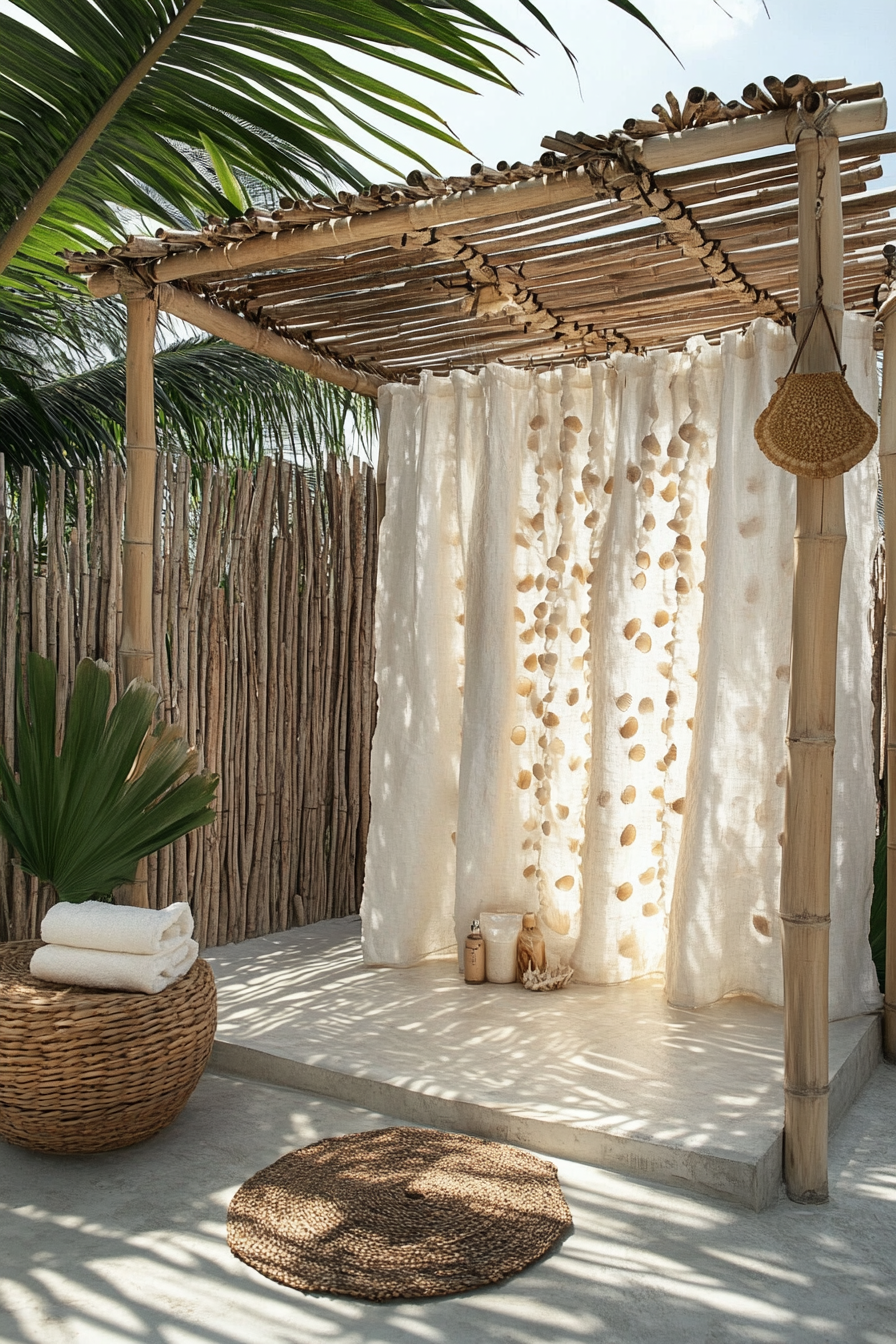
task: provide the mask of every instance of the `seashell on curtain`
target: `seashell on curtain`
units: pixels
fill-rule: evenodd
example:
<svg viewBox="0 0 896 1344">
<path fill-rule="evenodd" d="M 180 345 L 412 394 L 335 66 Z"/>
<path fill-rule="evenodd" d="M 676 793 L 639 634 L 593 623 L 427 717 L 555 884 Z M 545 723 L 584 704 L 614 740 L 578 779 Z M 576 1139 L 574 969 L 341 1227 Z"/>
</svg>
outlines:
<svg viewBox="0 0 896 1344">
<path fill-rule="evenodd" d="M 403 966 L 458 944 L 481 909 L 538 910 L 550 959 L 572 959 L 579 980 L 612 983 L 664 971 L 673 1001 L 696 1005 L 738 990 L 781 1001 L 776 906 L 784 791 L 774 782 L 782 763 L 787 684 L 780 680 L 780 647 L 789 643 L 792 483 L 764 460 L 751 434 L 769 380 L 786 368 L 793 347 L 789 333 L 764 320 L 714 346 L 696 339 L 682 352 L 615 356 L 609 361 L 536 373 L 499 366 L 383 389 L 383 442 L 388 452 L 387 510 L 381 533 L 377 623 L 378 724 L 373 746 L 371 826 L 362 917 L 365 960 Z M 852 508 L 840 632 L 849 684 L 840 720 L 847 741 L 838 746 L 833 900 L 843 917 L 832 931 L 832 986 L 841 967 L 837 1008 L 865 1012 L 874 998 L 866 936 L 874 826 L 871 786 L 867 574 L 874 542 L 872 462 L 846 478 Z M 869 323 L 849 314 L 844 334 L 858 399 L 872 407 L 876 396 Z"/>
</svg>

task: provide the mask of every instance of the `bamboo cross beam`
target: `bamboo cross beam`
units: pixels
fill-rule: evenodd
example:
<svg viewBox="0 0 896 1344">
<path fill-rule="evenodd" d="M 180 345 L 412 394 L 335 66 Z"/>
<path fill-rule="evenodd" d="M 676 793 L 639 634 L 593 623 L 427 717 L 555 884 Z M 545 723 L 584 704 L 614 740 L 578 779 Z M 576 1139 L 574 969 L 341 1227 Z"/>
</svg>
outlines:
<svg viewBox="0 0 896 1344">
<path fill-rule="evenodd" d="M 889 1062 L 896 1063 L 896 321 L 896 292 L 892 292 L 878 313 L 885 331 L 879 446 L 884 518 L 886 573 L 886 704 L 887 822 L 887 891 L 885 980 L 883 1034 L 884 1054 Z"/>
<path fill-rule="evenodd" d="M 157 282 L 224 273 L 241 273 L 296 261 L 316 253 L 346 254 L 374 240 L 440 225 L 511 213 L 536 206 L 548 210 L 589 200 L 594 197 L 595 187 L 586 170 L 577 168 L 569 172 L 503 184 L 487 189 L 472 189 L 366 214 L 345 216 L 294 229 L 256 235 L 221 247 L 204 247 L 163 258 L 149 268 Z M 796 109 L 787 109 L 650 138 L 631 144 L 646 169 L 655 172 L 758 151 L 792 142 L 798 123 Z M 886 101 L 876 98 L 836 106 L 827 125 L 831 134 L 842 137 L 882 131 L 886 124 Z"/>
<path fill-rule="evenodd" d="M 830 864 L 838 625 L 841 573 L 846 541 L 843 477 L 824 480 L 797 477 L 790 687 L 780 905 L 783 962 L 785 1081 L 784 1174 L 788 1197 L 799 1203 L 823 1203 L 828 1199 L 827 1155 L 829 1082 L 828 989 L 830 914 Z M 801 337 L 812 317 L 819 289 L 839 345 L 843 315 L 843 230 L 837 138 L 809 127 L 798 140 L 800 305 L 796 334 Z M 802 373 L 836 371 L 839 362 L 823 321 L 815 322 L 798 369 Z"/>
<path fill-rule="evenodd" d="M 353 368 L 310 349 L 296 340 L 288 339 L 262 327 L 256 321 L 240 317 L 188 290 L 169 285 L 157 285 L 151 293 L 158 307 L 200 329 L 256 353 L 352 391 L 375 398 L 384 378 L 373 371 Z M 135 286 L 127 273 L 119 268 L 94 274 L 87 283 L 94 298 L 106 297 L 124 291 L 124 285 Z"/>
<path fill-rule="evenodd" d="M 351 368 L 310 349 L 296 341 L 290 340 L 217 306 L 188 291 L 167 284 L 156 286 L 154 293 L 161 309 L 213 335 L 326 381 L 374 398 L 385 380 L 383 376 L 367 370 Z"/>
</svg>

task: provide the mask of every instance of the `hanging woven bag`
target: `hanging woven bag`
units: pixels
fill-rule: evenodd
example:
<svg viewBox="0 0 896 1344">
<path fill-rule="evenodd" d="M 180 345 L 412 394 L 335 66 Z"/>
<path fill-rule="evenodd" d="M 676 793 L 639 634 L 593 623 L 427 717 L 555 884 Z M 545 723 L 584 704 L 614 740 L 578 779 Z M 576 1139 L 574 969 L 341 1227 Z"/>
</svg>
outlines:
<svg viewBox="0 0 896 1344">
<path fill-rule="evenodd" d="M 845 378 L 845 371 L 826 310 L 819 299 L 803 335 L 787 375 L 777 380 L 778 389 L 755 423 L 754 434 L 761 450 L 772 463 L 795 475 L 812 478 L 833 478 L 850 470 L 869 454 L 877 439 L 877 427 L 874 421 L 859 405 Z M 796 374 L 795 370 L 820 308 L 835 348 L 840 371 Z"/>
</svg>

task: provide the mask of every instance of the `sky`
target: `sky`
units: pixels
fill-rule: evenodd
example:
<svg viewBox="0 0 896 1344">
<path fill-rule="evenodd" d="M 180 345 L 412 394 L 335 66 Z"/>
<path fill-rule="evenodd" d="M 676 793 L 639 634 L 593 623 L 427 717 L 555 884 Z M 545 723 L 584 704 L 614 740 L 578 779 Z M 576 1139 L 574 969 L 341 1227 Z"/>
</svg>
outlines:
<svg viewBox="0 0 896 1344">
<path fill-rule="evenodd" d="M 696 83 L 715 91 L 723 101 L 740 96 L 744 85 L 772 73 L 783 79 L 796 72 L 817 79 L 845 77 L 853 84 L 881 80 L 892 99 L 891 127 L 896 127 L 896 0 L 768 0 L 768 18 L 760 0 L 722 0 L 726 13 L 711 0 L 639 0 L 639 6 L 674 48 L 682 65 L 645 28 L 604 0 L 540 0 L 541 7 L 577 58 L 578 82 L 564 53 L 515 0 L 480 0 L 481 4 L 540 54 L 519 64 L 505 57 L 502 63 L 522 95 L 483 85 L 481 96 L 469 96 L 403 76 L 403 86 L 437 108 L 471 152 L 467 154 L 428 142 L 428 153 L 443 174 L 462 174 L 475 159 L 493 166 L 499 159 L 532 161 L 538 156 L 541 137 L 557 131 L 601 133 L 620 127 L 627 116 L 651 117 L 651 108 L 670 89 L 680 97 Z M 886 177 L 896 181 L 896 156 Z M 382 170 L 371 169 L 372 175 L 382 181 Z"/>
<path fill-rule="evenodd" d="M 558 131 L 602 133 L 620 127 L 627 116 L 651 117 L 651 108 L 670 89 L 680 97 L 696 83 L 716 92 L 723 101 L 740 96 L 744 85 L 772 73 L 783 79 L 796 72 L 818 79 L 845 77 L 853 84 L 880 80 L 896 104 L 896 41 L 893 34 L 896 0 L 765 0 L 642 0 L 635 1 L 673 47 L 679 61 L 646 28 L 605 0 L 535 0 L 576 56 L 575 72 L 560 45 L 525 10 L 518 0 L 477 0 L 538 54 L 517 59 L 498 53 L 497 61 L 520 91 L 516 93 L 481 83 L 479 95 L 458 92 L 401 71 L 401 87 L 440 113 L 467 149 L 465 153 L 418 134 L 413 145 L 444 175 L 467 173 L 471 162 L 532 161 L 539 155 L 542 136 Z M 352 54 L 347 58 L 388 80 L 395 70 Z M 395 176 L 353 154 L 352 159 L 377 182 Z M 402 175 L 420 163 L 420 158 L 402 159 L 389 150 L 390 161 Z M 0 10 L 34 23 L 12 0 L 0 0 Z M 885 184 L 896 182 L 896 155 L 891 168 L 885 163 Z M 341 60 L 347 53 L 333 50 Z"/>
</svg>

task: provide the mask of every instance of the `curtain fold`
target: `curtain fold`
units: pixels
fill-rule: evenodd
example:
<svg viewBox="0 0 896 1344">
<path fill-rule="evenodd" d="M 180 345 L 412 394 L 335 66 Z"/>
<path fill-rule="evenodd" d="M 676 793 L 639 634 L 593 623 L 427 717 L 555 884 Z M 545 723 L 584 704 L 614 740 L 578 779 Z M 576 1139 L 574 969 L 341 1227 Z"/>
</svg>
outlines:
<svg viewBox="0 0 896 1344">
<path fill-rule="evenodd" d="M 458 688 L 464 649 L 462 622 L 464 573 L 458 508 L 455 397 L 451 385 L 426 377 L 419 388 L 395 386 L 384 400 L 382 430 L 388 441 L 387 512 L 381 527 L 376 612 L 378 717 L 371 758 L 372 804 L 367 853 L 363 912 L 364 948 L 367 959 L 388 964 L 410 964 L 454 941 L 455 832 L 461 735 L 461 698 Z"/>
<path fill-rule="evenodd" d="M 783 826 L 796 478 L 772 466 L 758 450 L 751 429 L 793 357 L 791 333 L 764 321 L 741 334 L 723 337 L 718 444 L 708 514 L 706 598 L 702 629 L 699 685 L 687 793 L 687 816 L 676 880 L 666 984 L 670 1002 L 686 1007 L 711 1002 L 727 993 L 748 992 L 777 1005 L 783 1001 L 779 919 L 780 837 Z M 841 587 L 831 872 L 830 1012 L 836 1018 L 877 1008 L 881 1002 L 867 938 L 873 877 L 875 810 L 871 715 L 870 569 L 877 541 L 877 454 L 873 454 L 844 477 L 847 539 Z M 846 313 L 841 347 L 849 381 L 862 407 L 876 419 L 878 396 L 871 319 Z"/>
<path fill-rule="evenodd" d="M 377 616 L 377 672 L 380 706 L 372 760 L 372 817 L 362 917 L 365 959 L 402 966 L 461 942 L 482 909 L 537 910 L 552 960 L 572 960 L 580 980 L 613 983 L 664 971 L 670 1000 L 695 1007 L 736 991 L 781 1003 L 778 898 L 789 653 L 794 480 L 767 463 L 753 440 L 753 425 L 793 354 L 790 333 L 763 319 L 714 346 L 695 338 L 682 352 L 630 355 L 537 373 L 499 366 L 383 389 L 383 437 L 388 449 L 387 511 L 382 530 Z M 866 1011 L 879 1003 L 867 939 L 875 820 L 870 722 L 870 564 L 876 542 L 876 459 L 869 459 L 846 477 L 848 539 L 841 609 L 832 889 L 831 1015 Z M 851 384 L 864 408 L 876 412 L 876 373 L 869 320 L 847 313 L 843 347 Z"/>
</svg>

